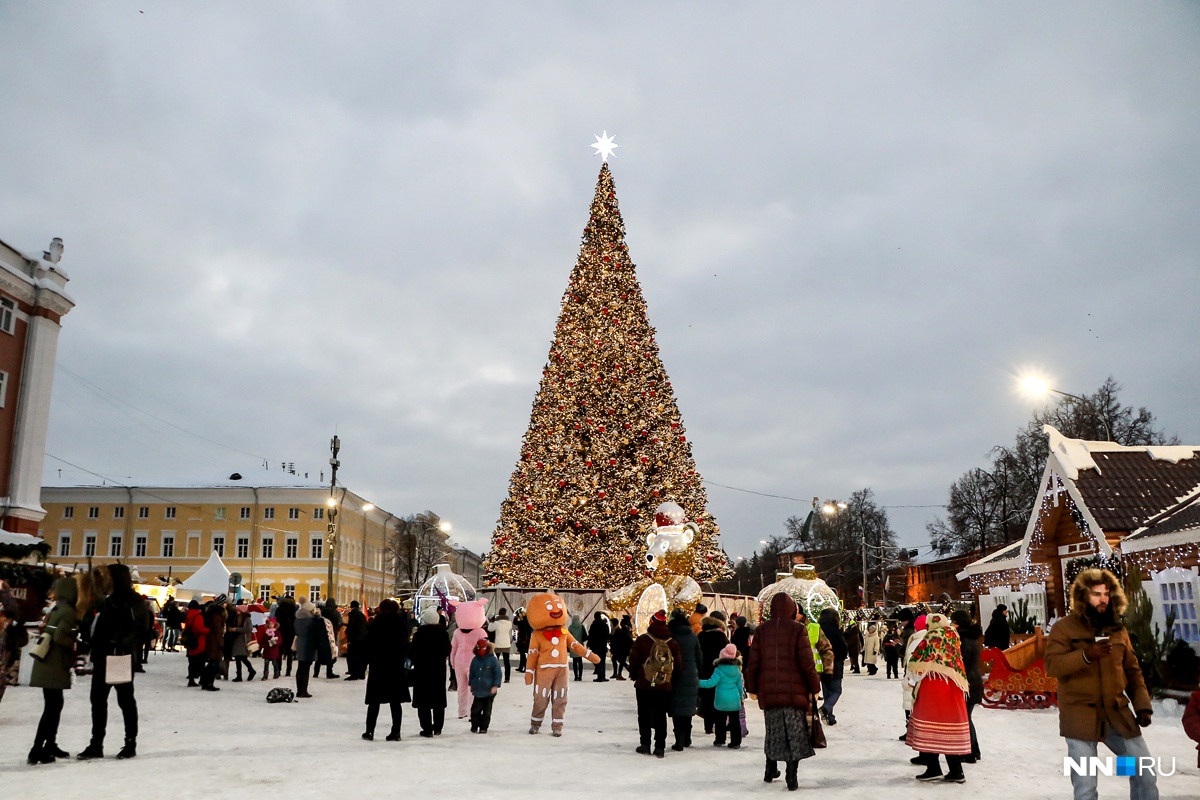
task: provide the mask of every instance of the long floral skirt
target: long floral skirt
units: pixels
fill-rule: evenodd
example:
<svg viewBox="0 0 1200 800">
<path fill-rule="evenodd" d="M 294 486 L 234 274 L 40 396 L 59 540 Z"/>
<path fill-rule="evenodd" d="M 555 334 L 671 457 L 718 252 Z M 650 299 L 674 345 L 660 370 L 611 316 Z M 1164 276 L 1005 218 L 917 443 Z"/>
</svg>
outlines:
<svg viewBox="0 0 1200 800">
<path fill-rule="evenodd" d="M 970 727 L 963 690 L 952 682 L 936 674 L 930 674 L 921 680 L 909 723 L 906 744 L 919 752 L 958 755 L 967 755 L 971 754 Z"/>
<path fill-rule="evenodd" d="M 807 716 L 803 709 L 788 707 L 766 709 L 764 712 L 766 729 L 764 747 L 766 759 L 774 761 L 796 761 L 812 757 L 814 753 L 808 730 Z"/>
</svg>

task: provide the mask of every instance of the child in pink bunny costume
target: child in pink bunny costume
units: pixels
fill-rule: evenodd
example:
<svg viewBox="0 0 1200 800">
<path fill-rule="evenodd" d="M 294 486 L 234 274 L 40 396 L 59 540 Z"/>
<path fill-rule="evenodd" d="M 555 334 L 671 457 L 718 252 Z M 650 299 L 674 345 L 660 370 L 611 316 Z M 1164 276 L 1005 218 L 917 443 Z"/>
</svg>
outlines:
<svg viewBox="0 0 1200 800">
<path fill-rule="evenodd" d="M 469 684 L 470 664 L 475 655 L 474 650 L 477 641 L 487 639 L 487 633 L 484 627 L 487 600 L 458 603 L 453 615 L 457 626 L 452 638 L 450 660 L 457 679 L 458 705 L 458 715 L 459 719 L 469 716 L 473 698 Z"/>
</svg>

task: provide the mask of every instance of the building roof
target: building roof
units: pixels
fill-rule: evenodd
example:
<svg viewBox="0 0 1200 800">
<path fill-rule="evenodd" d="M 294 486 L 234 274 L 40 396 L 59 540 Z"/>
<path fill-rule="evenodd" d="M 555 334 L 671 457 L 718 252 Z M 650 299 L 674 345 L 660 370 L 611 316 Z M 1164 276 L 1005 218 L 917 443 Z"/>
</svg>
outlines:
<svg viewBox="0 0 1200 800">
<path fill-rule="evenodd" d="M 1075 485 L 1098 525 L 1105 531 L 1135 531 L 1145 526 L 1151 519 L 1176 506 L 1185 498 L 1200 489 L 1200 458 L 1195 457 L 1200 448 L 1188 448 L 1189 456 L 1174 461 L 1155 457 L 1154 448 L 1144 447 L 1091 453 L 1095 467 L 1080 469 Z"/>
<path fill-rule="evenodd" d="M 1200 487 L 1192 495 L 1156 517 L 1149 520 L 1147 524 L 1124 539 L 1122 543 L 1144 540 L 1159 536 L 1186 531 L 1194 531 L 1200 539 Z"/>
</svg>

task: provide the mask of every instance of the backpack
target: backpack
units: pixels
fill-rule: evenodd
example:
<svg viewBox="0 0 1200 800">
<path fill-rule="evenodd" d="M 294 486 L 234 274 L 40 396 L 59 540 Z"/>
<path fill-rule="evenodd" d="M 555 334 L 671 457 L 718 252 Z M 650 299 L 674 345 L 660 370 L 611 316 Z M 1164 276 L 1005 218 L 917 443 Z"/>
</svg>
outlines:
<svg viewBox="0 0 1200 800">
<path fill-rule="evenodd" d="M 270 689 L 266 697 L 267 703 L 292 703 L 296 697 L 292 690 L 280 687 Z"/>
<path fill-rule="evenodd" d="M 652 689 L 671 681 L 674 665 L 674 660 L 669 645 L 670 639 L 660 639 L 650 634 L 646 634 L 652 639 L 651 649 L 642 667 L 643 675 Z"/>
</svg>

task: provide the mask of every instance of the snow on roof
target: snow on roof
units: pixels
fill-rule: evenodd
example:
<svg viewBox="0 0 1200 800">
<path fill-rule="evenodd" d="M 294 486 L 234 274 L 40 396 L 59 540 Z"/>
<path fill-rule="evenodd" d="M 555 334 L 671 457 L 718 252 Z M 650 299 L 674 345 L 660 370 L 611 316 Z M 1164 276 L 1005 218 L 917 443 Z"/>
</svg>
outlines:
<svg viewBox="0 0 1200 800">
<path fill-rule="evenodd" d="M 119 487 L 177 489 L 234 488 L 329 488 L 329 484 L 316 478 L 306 478 L 303 473 L 294 474 L 281 470 L 264 470 L 260 467 L 249 470 L 188 478 L 155 476 L 115 476 L 109 480 L 90 475 L 80 479 L 79 474 L 49 469 L 43 479 L 43 488 L 104 488 Z M 234 474 L 240 475 L 241 479 L 232 479 Z"/>
<path fill-rule="evenodd" d="M 1091 441 L 1067 438 L 1052 425 L 1047 424 L 1042 427 L 1048 438 L 1050 452 L 1055 455 L 1064 472 L 1064 477 L 1077 481 L 1080 471 L 1092 469 L 1101 474 L 1101 469 L 1092 456 L 1093 453 L 1116 452 L 1147 453 L 1152 460 L 1165 461 L 1173 464 L 1195 457 L 1199 448 L 1194 446 L 1174 445 L 1126 446 L 1114 442 L 1104 441 Z"/>
<path fill-rule="evenodd" d="M 43 544 L 44 540 L 39 537 L 28 534 L 19 533 L 0 530 L 0 544 L 17 545 L 26 546 Z"/>
</svg>

